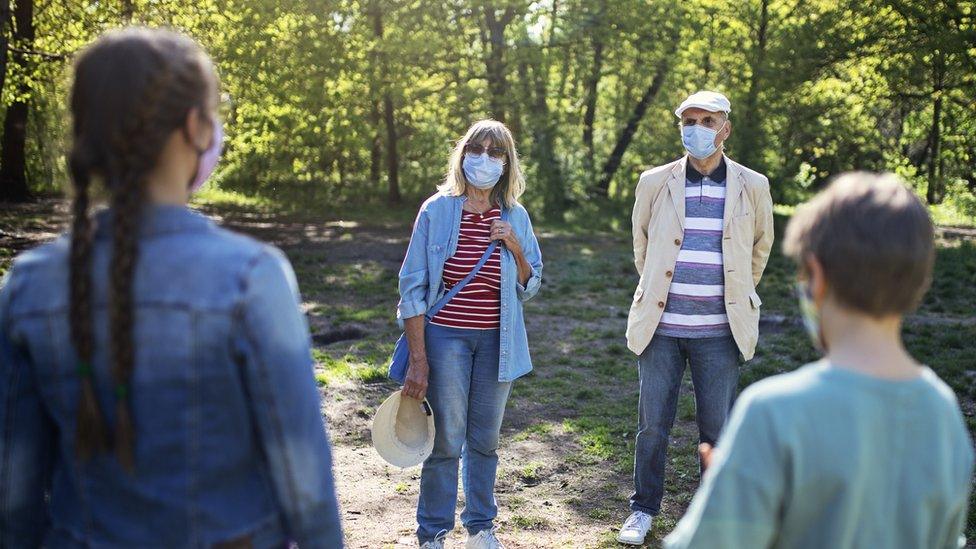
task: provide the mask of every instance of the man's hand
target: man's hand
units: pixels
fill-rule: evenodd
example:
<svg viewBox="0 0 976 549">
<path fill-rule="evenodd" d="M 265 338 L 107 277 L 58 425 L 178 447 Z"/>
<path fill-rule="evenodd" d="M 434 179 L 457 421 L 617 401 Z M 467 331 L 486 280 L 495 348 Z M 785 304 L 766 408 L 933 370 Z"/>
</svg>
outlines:
<svg viewBox="0 0 976 549">
<path fill-rule="evenodd" d="M 702 473 L 711 466 L 713 451 L 713 447 L 707 443 L 701 443 L 698 447 L 699 454 L 702 465 Z"/>
</svg>

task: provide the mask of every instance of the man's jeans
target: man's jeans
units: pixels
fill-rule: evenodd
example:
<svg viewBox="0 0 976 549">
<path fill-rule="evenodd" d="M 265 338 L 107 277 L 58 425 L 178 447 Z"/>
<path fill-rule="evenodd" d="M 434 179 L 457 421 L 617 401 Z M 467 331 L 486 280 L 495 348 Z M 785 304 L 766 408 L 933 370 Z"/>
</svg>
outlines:
<svg viewBox="0 0 976 549">
<path fill-rule="evenodd" d="M 630 500 L 631 509 L 653 515 L 659 514 L 663 495 L 666 455 L 670 432 L 675 419 L 680 386 L 686 364 L 690 364 L 696 404 L 696 414 L 700 441 L 714 445 L 727 418 L 735 397 L 739 372 L 739 349 L 731 336 L 695 339 L 655 335 L 638 359 L 640 383 L 638 432 L 636 438 L 634 477 L 635 490 Z"/>
<path fill-rule="evenodd" d="M 492 527 L 497 511 L 494 494 L 498 458 L 496 452 L 505 407 L 512 383 L 498 381 L 499 353 L 499 330 L 458 329 L 427 324 L 425 341 L 430 372 L 427 396 L 434 414 L 436 432 L 432 454 L 423 464 L 417 516 L 418 526 L 417 535 L 421 544 L 433 540 L 441 531 L 454 529 L 458 486 L 458 465 L 461 458 L 464 490 L 466 504 L 460 519 L 471 535 Z"/>
</svg>

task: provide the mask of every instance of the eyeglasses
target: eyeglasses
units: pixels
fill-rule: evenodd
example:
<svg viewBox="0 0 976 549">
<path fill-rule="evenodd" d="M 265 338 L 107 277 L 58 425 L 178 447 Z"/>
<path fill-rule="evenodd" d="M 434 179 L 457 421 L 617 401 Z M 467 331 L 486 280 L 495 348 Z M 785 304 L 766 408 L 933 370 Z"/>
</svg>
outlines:
<svg viewBox="0 0 976 549">
<path fill-rule="evenodd" d="M 490 157 L 496 159 L 505 159 L 507 155 L 506 149 L 499 147 L 484 147 L 483 145 L 476 143 L 469 143 L 465 145 L 465 151 L 477 155 L 481 155 L 487 152 Z"/>
<path fill-rule="evenodd" d="M 710 116 L 711 115 L 703 117 L 700 121 L 690 117 L 682 119 L 679 124 L 681 126 L 689 126 L 700 125 L 710 129 L 717 129 L 725 123 L 725 118 Z"/>
</svg>

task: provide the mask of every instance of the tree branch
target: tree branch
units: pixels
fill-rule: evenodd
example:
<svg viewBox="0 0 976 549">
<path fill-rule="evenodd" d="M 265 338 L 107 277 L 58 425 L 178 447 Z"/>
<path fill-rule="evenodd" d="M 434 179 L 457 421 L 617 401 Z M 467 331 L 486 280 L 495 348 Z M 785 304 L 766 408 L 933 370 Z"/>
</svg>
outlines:
<svg viewBox="0 0 976 549">
<path fill-rule="evenodd" d="M 28 55 L 40 57 L 44 59 L 61 61 L 62 60 L 66 60 L 73 56 L 75 52 L 69 53 L 53 53 L 20 48 L 8 44 L 7 50 L 11 52 L 23 55 Z"/>
</svg>

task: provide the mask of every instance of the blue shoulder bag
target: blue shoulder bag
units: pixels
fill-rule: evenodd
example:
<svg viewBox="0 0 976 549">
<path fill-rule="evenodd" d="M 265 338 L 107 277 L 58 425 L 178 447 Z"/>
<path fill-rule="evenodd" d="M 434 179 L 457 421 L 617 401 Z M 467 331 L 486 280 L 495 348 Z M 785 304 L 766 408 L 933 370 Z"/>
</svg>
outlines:
<svg viewBox="0 0 976 549">
<path fill-rule="evenodd" d="M 455 285 L 425 313 L 425 325 L 454 297 L 474 278 L 490 257 L 500 242 L 493 240 L 478 262 L 467 276 Z M 404 384 L 409 362 L 409 350 L 407 336 L 404 332 L 397 341 L 395 345 L 389 368 L 388 377 L 401 385 Z M 503 207 L 501 215 L 501 221 L 507 221 L 508 210 Z"/>
</svg>

